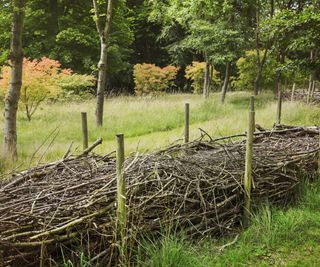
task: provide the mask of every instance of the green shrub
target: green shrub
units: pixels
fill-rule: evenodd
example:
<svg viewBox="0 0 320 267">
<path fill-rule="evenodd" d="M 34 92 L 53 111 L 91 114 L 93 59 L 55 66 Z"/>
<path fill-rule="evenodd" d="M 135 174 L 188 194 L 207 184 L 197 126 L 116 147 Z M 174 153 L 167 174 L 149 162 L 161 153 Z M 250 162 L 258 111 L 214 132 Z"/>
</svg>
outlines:
<svg viewBox="0 0 320 267">
<path fill-rule="evenodd" d="M 94 76 L 88 75 L 83 75 L 74 73 L 68 76 L 65 75 L 60 77 L 59 78 L 57 82 L 58 84 L 61 88 L 63 92 L 68 93 L 79 95 L 85 92 L 89 88 L 93 86 L 94 86 L 95 80 Z"/>
<path fill-rule="evenodd" d="M 158 94 L 172 87 L 178 71 L 178 68 L 173 66 L 169 66 L 161 68 L 153 64 L 136 64 L 134 67 L 134 71 L 135 91 L 137 95 Z"/>
<path fill-rule="evenodd" d="M 233 86 L 238 90 L 254 90 L 254 81 L 257 74 L 257 69 L 256 65 L 257 59 L 257 52 L 254 50 L 250 50 L 245 52 L 245 56 L 238 59 L 236 63 L 238 69 L 239 75 L 238 79 L 233 82 Z M 266 60 L 264 68 L 263 67 L 262 78 L 260 84 L 262 88 L 273 88 L 276 72 L 278 65 L 277 61 L 269 55 Z M 264 51 L 260 51 L 260 61 L 263 57 Z"/>
<path fill-rule="evenodd" d="M 272 54 L 268 54 L 267 58 L 263 69 L 262 76 L 260 83 L 261 88 L 270 89 L 274 88 L 274 85 L 277 72 L 281 72 L 282 82 L 284 84 L 290 85 L 294 82 L 298 85 L 302 85 L 305 80 L 307 79 L 307 75 L 292 61 L 286 58 L 284 64 L 280 64 Z M 238 69 L 239 77 L 232 84 L 236 90 L 253 90 L 254 86 L 254 81 L 257 74 L 257 69 L 256 65 L 257 59 L 257 52 L 254 50 L 250 50 L 245 52 L 245 56 L 238 59 L 236 63 Z M 263 57 L 264 51 L 260 51 L 260 61 Z"/>
<path fill-rule="evenodd" d="M 206 64 L 207 63 L 203 62 L 193 61 L 192 64 L 187 66 L 186 69 L 186 73 L 185 77 L 193 82 L 192 83 L 193 92 L 198 94 L 202 93 L 203 89 L 204 80 L 204 76 Z M 219 72 L 214 69 L 213 68 L 213 72 L 211 74 L 211 83 L 212 87 L 215 87 L 220 84 Z"/>
</svg>

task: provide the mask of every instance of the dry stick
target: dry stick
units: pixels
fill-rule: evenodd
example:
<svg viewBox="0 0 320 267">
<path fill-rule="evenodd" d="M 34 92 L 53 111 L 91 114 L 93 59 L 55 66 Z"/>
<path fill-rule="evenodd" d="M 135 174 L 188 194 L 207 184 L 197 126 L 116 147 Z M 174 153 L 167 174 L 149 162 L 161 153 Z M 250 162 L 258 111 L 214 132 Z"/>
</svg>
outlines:
<svg viewBox="0 0 320 267">
<path fill-rule="evenodd" d="M 118 232 L 120 236 L 120 258 L 121 266 L 125 266 L 126 258 L 126 219 L 126 187 L 125 183 L 124 164 L 124 134 L 117 134 L 116 137 L 117 146 L 116 155 L 116 162 L 117 184 L 117 218 Z"/>
<path fill-rule="evenodd" d="M 281 124 L 281 120 L 282 108 L 282 93 L 283 92 L 279 91 L 278 96 L 277 111 L 277 117 L 276 124 Z"/>
<path fill-rule="evenodd" d="M 251 193 L 252 171 L 253 148 L 253 136 L 255 124 L 254 98 L 252 95 L 250 98 L 250 104 L 249 119 L 247 135 L 246 149 L 245 168 L 244 186 L 245 192 L 245 202 L 243 218 L 243 224 L 245 228 L 249 225 L 250 215 L 250 207 Z"/>
<path fill-rule="evenodd" d="M 40 267 L 44 267 L 45 266 L 44 263 L 45 259 L 44 255 L 45 245 L 43 244 L 41 245 L 40 254 Z"/>
<path fill-rule="evenodd" d="M 80 155 L 80 156 L 88 154 L 90 152 L 96 147 L 101 144 L 102 144 L 102 138 L 100 138 L 96 140 L 91 146 L 84 150 L 82 155 Z"/>
<path fill-rule="evenodd" d="M 86 150 L 88 147 L 88 130 L 87 117 L 87 113 L 85 112 L 81 112 L 82 128 L 83 144 L 83 150 Z"/>
<path fill-rule="evenodd" d="M 296 87 L 296 83 L 293 83 L 291 97 L 291 102 L 295 101 L 294 100 L 294 96 Z"/>
<path fill-rule="evenodd" d="M 184 140 L 186 144 L 187 143 L 189 142 L 189 111 L 190 113 L 189 103 L 185 103 L 185 136 Z"/>
</svg>

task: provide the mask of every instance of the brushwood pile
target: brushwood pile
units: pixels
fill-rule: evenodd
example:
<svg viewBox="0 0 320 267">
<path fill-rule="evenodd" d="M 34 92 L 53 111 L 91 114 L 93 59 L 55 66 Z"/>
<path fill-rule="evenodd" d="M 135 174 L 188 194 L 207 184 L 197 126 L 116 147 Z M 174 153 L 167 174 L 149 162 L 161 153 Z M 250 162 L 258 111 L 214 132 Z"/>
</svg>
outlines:
<svg viewBox="0 0 320 267">
<path fill-rule="evenodd" d="M 308 92 L 307 90 L 303 90 L 299 89 L 300 90 L 295 90 L 292 94 L 292 91 L 286 91 L 284 94 L 284 99 L 286 100 L 293 101 L 308 102 L 316 105 L 320 105 L 320 90 L 317 91 L 315 90 L 309 93 Z M 307 95 L 309 94 L 309 96 Z"/>
<path fill-rule="evenodd" d="M 105 266 L 110 263 L 117 250 L 116 219 L 116 162 L 114 154 L 103 156 L 89 154 L 68 157 L 60 161 L 37 167 L 15 174 L 9 179 L 3 180 L 0 189 L 0 261 L 3 266 L 49 266 L 57 266 L 62 253 L 70 258 L 79 257 L 76 251 L 80 246 L 90 257 L 90 262 L 94 267 L 99 263 Z M 126 158 L 125 165 L 128 244 L 133 244 L 142 237 L 159 233 L 165 227 L 171 227 L 192 237 L 218 236 L 235 233 L 241 229 L 244 199 L 243 179 L 244 175 L 246 139 L 244 133 L 236 136 L 213 139 L 208 135 L 186 144 L 177 144 L 156 152 L 145 154 L 135 154 Z M 254 205 L 266 200 L 271 203 L 283 206 L 295 200 L 298 186 L 303 177 L 314 178 L 317 172 L 319 155 L 319 127 L 299 127 L 279 125 L 271 130 L 262 130 L 255 132 L 254 143 L 252 193 L 251 197 Z"/>
</svg>

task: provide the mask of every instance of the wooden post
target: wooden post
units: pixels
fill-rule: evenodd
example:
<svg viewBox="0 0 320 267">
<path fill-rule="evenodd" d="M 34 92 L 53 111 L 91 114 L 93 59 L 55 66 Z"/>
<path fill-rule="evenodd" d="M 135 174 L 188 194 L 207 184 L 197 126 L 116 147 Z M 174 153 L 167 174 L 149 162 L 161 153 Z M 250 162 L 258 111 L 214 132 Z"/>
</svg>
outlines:
<svg viewBox="0 0 320 267">
<path fill-rule="evenodd" d="M 320 129 L 319 132 L 319 144 L 318 159 L 318 175 L 320 179 Z"/>
<path fill-rule="evenodd" d="M 127 218 L 126 213 L 126 187 L 125 183 L 124 164 L 124 134 L 117 134 L 116 137 L 117 144 L 116 157 L 116 162 L 117 184 L 117 221 L 118 233 L 120 237 L 120 260 L 121 266 L 125 266 L 126 256 L 125 249 L 126 251 L 126 222 Z"/>
<path fill-rule="evenodd" d="M 311 95 L 311 93 L 313 85 L 312 74 L 310 74 L 309 83 L 307 94 L 307 104 L 309 104 Z"/>
<path fill-rule="evenodd" d="M 249 118 L 247 134 L 246 150 L 245 167 L 244 185 L 245 193 L 245 201 L 244 205 L 243 224 L 245 228 L 249 225 L 250 217 L 251 186 L 252 180 L 252 171 L 253 149 L 253 140 L 255 124 L 254 98 L 254 96 L 250 96 L 250 105 Z"/>
<path fill-rule="evenodd" d="M 189 125 L 190 121 L 189 119 L 190 107 L 189 103 L 185 103 L 185 136 L 184 140 L 186 144 L 187 143 L 189 142 Z"/>
<path fill-rule="evenodd" d="M 294 96 L 296 87 L 296 83 L 293 83 L 291 97 L 291 102 L 295 101 L 294 100 Z"/>
<path fill-rule="evenodd" d="M 278 93 L 277 111 L 277 115 L 276 122 L 277 124 L 281 124 L 282 107 L 282 94 L 281 89 Z"/>
<path fill-rule="evenodd" d="M 86 150 L 88 147 L 88 130 L 87 117 L 87 113 L 85 112 L 81 112 L 82 126 L 83 145 L 83 150 Z"/>
</svg>

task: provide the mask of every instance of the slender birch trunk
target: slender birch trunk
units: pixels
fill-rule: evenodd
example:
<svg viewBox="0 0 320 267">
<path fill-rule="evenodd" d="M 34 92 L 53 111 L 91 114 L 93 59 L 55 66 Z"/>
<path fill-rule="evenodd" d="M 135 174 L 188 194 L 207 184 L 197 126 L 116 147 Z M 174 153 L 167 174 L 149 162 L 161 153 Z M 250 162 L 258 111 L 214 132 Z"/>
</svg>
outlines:
<svg viewBox="0 0 320 267">
<path fill-rule="evenodd" d="M 103 122 L 103 117 L 104 99 L 105 89 L 107 81 L 107 54 L 108 42 L 111 28 L 113 11 L 114 0 L 109 0 L 108 2 L 105 22 L 103 19 L 104 13 L 101 13 L 101 7 L 97 0 L 93 0 L 94 7 L 96 19 L 96 25 L 100 38 L 100 44 L 101 48 L 100 55 L 100 59 L 98 65 L 98 76 L 97 91 L 96 114 L 96 122 L 97 126 L 102 126 Z"/>
<path fill-rule="evenodd" d="M 224 81 L 222 88 L 221 98 L 221 102 L 224 103 L 226 94 L 228 88 L 230 72 L 230 62 L 226 62 L 226 69 Z"/>
<path fill-rule="evenodd" d="M 16 121 L 18 105 L 20 95 L 20 91 L 22 83 L 22 70 L 23 60 L 22 37 L 23 26 L 25 7 L 25 0 L 13 0 L 13 12 L 11 36 L 10 52 L 11 70 L 11 74 L 8 92 L 5 99 L 4 120 L 4 152 L 7 157 L 11 157 L 11 159 L 17 159 L 17 136 Z"/>
</svg>

